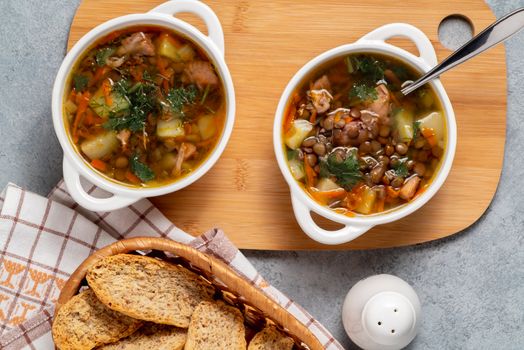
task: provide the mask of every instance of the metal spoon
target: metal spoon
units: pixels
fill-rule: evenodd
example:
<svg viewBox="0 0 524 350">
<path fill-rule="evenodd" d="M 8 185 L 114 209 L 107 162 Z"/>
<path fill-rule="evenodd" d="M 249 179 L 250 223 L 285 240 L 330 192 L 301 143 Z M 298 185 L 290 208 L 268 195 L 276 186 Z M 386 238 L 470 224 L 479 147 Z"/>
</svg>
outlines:
<svg viewBox="0 0 524 350">
<path fill-rule="evenodd" d="M 489 26 L 476 36 L 469 41 L 424 75 L 413 83 L 403 88 L 401 92 L 406 95 L 412 92 L 431 80 L 438 77 L 443 73 L 477 55 L 487 50 L 497 44 L 504 41 L 524 28 L 524 8 L 521 8 L 501 18 Z"/>
</svg>

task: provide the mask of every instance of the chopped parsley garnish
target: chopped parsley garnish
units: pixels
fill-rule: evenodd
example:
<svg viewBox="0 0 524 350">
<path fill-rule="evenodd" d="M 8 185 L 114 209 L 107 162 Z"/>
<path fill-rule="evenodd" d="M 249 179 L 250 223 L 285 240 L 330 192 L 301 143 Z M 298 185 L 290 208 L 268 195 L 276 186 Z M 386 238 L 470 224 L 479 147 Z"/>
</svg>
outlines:
<svg viewBox="0 0 524 350">
<path fill-rule="evenodd" d="M 98 66 L 102 66 L 106 65 L 107 59 L 112 55 L 113 55 L 116 50 L 115 48 L 109 47 L 99 49 L 95 55 L 95 60 Z"/>
<path fill-rule="evenodd" d="M 350 58 L 350 62 L 354 70 L 362 72 L 366 78 L 374 82 L 384 79 L 384 63 L 372 57 L 368 56 L 356 56 Z M 348 70 L 349 72 L 349 65 Z"/>
<path fill-rule="evenodd" d="M 409 173 L 408 167 L 407 164 L 408 158 L 403 158 L 399 160 L 399 162 L 394 166 L 392 166 L 393 170 L 395 171 L 395 175 L 399 177 L 406 177 Z"/>
<path fill-rule="evenodd" d="M 145 164 L 141 162 L 140 162 L 138 154 L 134 153 L 130 159 L 130 168 L 133 173 L 141 180 L 144 182 L 152 181 L 155 177 L 155 173 Z"/>
<path fill-rule="evenodd" d="M 87 87 L 89 79 L 85 76 L 83 75 L 75 74 L 72 79 L 74 88 L 77 92 L 79 92 L 83 91 Z"/>
<path fill-rule="evenodd" d="M 390 69 L 394 72 L 398 79 L 402 81 L 407 79 L 408 77 L 408 70 L 404 67 L 399 65 L 395 65 Z"/>
<path fill-rule="evenodd" d="M 197 90 L 194 85 L 190 85 L 185 87 L 174 88 L 170 89 L 166 97 L 166 98 L 174 113 L 180 117 L 184 117 L 183 107 L 189 104 L 193 104 L 196 98 L 197 94 Z"/>
<path fill-rule="evenodd" d="M 359 84 L 355 83 L 349 93 L 350 104 L 353 105 L 363 102 L 372 101 L 378 98 L 377 91 L 376 92 L 375 86 L 369 84 L 363 83 Z"/>
<path fill-rule="evenodd" d="M 340 159 L 336 153 L 332 153 L 320 161 L 320 177 L 329 177 L 333 176 L 336 178 L 336 182 L 347 190 L 351 190 L 352 187 L 362 180 L 362 176 L 358 160 L 357 153 L 354 151 L 347 154 L 345 159 Z"/>
<path fill-rule="evenodd" d="M 105 128 L 118 131 L 124 129 L 128 129 L 134 132 L 142 130 L 144 128 L 147 116 L 158 108 L 158 102 L 155 96 L 157 88 L 155 85 L 148 83 L 136 83 L 132 87 L 127 79 L 121 79 L 113 85 L 113 91 L 117 94 L 125 98 L 129 103 L 129 107 L 116 113 L 110 113 L 108 121 L 104 125 Z"/>
</svg>

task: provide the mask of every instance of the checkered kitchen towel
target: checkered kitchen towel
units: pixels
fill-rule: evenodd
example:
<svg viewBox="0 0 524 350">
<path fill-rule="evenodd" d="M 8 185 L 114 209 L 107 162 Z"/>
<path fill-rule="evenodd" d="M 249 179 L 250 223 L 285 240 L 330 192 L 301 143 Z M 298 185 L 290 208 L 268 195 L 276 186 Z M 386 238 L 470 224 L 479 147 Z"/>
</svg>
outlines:
<svg viewBox="0 0 524 350">
<path fill-rule="evenodd" d="M 68 194 L 63 183 L 59 183 L 47 198 L 34 194 L 9 183 L 0 196 L 0 348 L 5 350 L 18 349 L 54 349 L 50 332 L 53 312 L 53 306 L 65 282 L 78 265 L 94 251 L 119 239 L 147 235 L 165 237 L 191 245 L 202 251 L 220 258 L 245 278 L 257 286 L 312 330 L 324 345 L 325 349 L 343 349 L 327 330 L 298 305 L 267 283 L 242 254 L 227 238 L 222 231 L 216 229 L 195 238 L 174 226 L 147 200 L 142 200 L 126 208 L 113 212 L 101 213 L 89 212 L 77 206 Z M 96 195 L 99 190 L 93 187 L 90 191 Z"/>
</svg>

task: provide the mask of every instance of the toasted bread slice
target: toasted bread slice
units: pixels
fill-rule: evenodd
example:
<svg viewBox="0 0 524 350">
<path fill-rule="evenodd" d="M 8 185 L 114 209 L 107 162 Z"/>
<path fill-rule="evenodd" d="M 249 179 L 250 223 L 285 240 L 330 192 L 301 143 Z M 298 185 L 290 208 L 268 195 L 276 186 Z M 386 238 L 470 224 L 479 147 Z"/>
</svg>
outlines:
<svg viewBox="0 0 524 350">
<path fill-rule="evenodd" d="M 211 349 L 220 350 L 246 350 L 246 345 L 244 323 L 243 317 L 240 311 L 236 308 L 229 306 L 222 302 L 208 301 L 204 301 L 198 305 L 192 316 L 188 331 L 188 335 L 184 350 L 207 350 Z"/>
<path fill-rule="evenodd" d="M 285 335 L 274 327 L 270 326 L 266 326 L 264 329 L 256 334 L 249 344 L 248 350 L 292 350 L 294 343 L 293 339 Z"/>
<path fill-rule="evenodd" d="M 187 330 L 173 326 L 150 323 L 147 323 L 133 334 L 112 344 L 104 345 L 96 350 L 182 350 L 186 340 Z"/>
<path fill-rule="evenodd" d="M 63 306 L 59 310 L 54 320 L 52 328 L 52 333 L 55 344 L 61 350 L 89 350 L 101 345 L 114 342 L 135 332 L 143 323 L 143 322 L 116 312 L 108 308 L 97 299 L 95 294 L 90 288 L 73 297 Z"/>
<path fill-rule="evenodd" d="M 191 315 L 198 304 L 202 301 L 211 299 L 214 293 L 214 288 L 196 274 L 180 266 L 149 257 L 124 254 L 120 254 L 104 258 L 92 266 L 87 273 L 87 281 L 101 302 L 112 309 L 134 318 L 161 324 L 166 324 L 184 328 L 188 327 Z"/>
</svg>

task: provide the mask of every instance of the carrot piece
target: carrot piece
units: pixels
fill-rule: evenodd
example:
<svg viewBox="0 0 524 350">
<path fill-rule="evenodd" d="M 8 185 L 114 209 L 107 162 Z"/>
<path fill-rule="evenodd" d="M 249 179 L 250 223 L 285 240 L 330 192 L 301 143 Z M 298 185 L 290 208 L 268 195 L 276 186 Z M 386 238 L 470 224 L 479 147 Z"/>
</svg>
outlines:
<svg viewBox="0 0 524 350">
<path fill-rule="evenodd" d="M 77 134 L 78 128 L 84 116 L 87 109 L 88 104 L 90 95 L 89 92 L 85 91 L 87 92 L 77 94 L 77 105 L 78 105 L 72 129 L 72 135 L 74 142 L 78 142 L 78 136 Z"/>
<path fill-rule="evenodd" d="M 316 109 L 313 109 L 313 110 L 310 117 L 310 122 L 314 124 L 316 121 L 317 113 Z"/>
<path fill-rule="evenodd" d="M 110 67 L 106 66 L 102 67 L 99 67 L 96 71 L 94 75 L 92 80 L 89 82 L 89 86 L 92 86 L 105 77 L 105 75 L 109 73 L 111 69 Z"/>
<path fill-rule="evenodd" d="M 428 143 L 433 147 L 437 145 L 437 141 L 434 130 L 430 128 L 422 128 L 421 132 L 423 136 L 427 139 Z"/>
<path fill-rule="evenodd" d="M 286 112 L 285 119 L 284 117 L 283 129 L 284 133 L 286 133 L 291 129 L 296 111 L 296 108 L 294 104 L 291 104 Z"/>
<path fill-rule="evenodd" d="M 91 161 L 91 165 L 96 169 L 100 171 L 105 172 L 107 169 L 107 164 L 103 161 L 99 159 L 94 159 Z"/>
<path fill-rule="evenodd" d="M 306 185 L 309 187 L 313 187 L 315 186 L 315 182 L 317 175 L 317 174 L 306 159 L 304 159 L 304 164 L 306 176 Z"/>
<path fill-rule="evenodd" d="M 102 92 L 103 92 L 106 105 L 111 106 L 113 103 L 111 95 L 112 88 L 109 79 L 107 79 L 103 81 L 102 86 Z"/>
<path fill-rule="evenodd" d="M 73 102 L 75 102 L 77 93 L 76 92 L 76 91 L 73 87 L 73 90 L 72 88 L 68 97 L 68 99 L 72 101 Z"/>
<path fill-rule="evenodd" d="M 142 81 L 143 79 L 143 74 L 145 67 L 142 65 L 138 66 L 134 66 L 130 69 L 130 73 L 134 80 L 137 81 Z"/>
<path fill-rule="evenodd" d="M 344 116 L 344 120 L 346 124 L 351 123 L 349 122 L 353 121 L 353 118 L 348 116 L 346 116 L 345 118 Z"/>
<path fill-rule="evenodd" d="M 90 126 L 95 124 L 94 122 L 94 118 L 95 118 L 94 114 L 91 109 L 87 109 L 86 112 L 85 116 L 83 120 L 83 124 L 86 126 Z"/>
<path fill-rule="evenodd" d="M 387 186 L 386 190 L 387 194 L 388 197 L 393 198 L 397 198 L 399 196 L 400 192 L 400 190 L 396 190 L 391 186 Z"/>
<path fill-rule="evenodd" d="M 332 200 L 341 199 L 346 196 L 346 191 L 342 188 L 326 191 L 320 191 L 315 188 L 310 188 L 309 192 L 316 201 L 321 203 L 325 205 L 332 201 Z"/>
<path fill-rule="evenodd" d="M 125 174 L 125 178 L 130 182 L 134 184 L 138 184 L 141 183 L 140 179 L 135 175 L 128 170 Z"/>
</svg>

